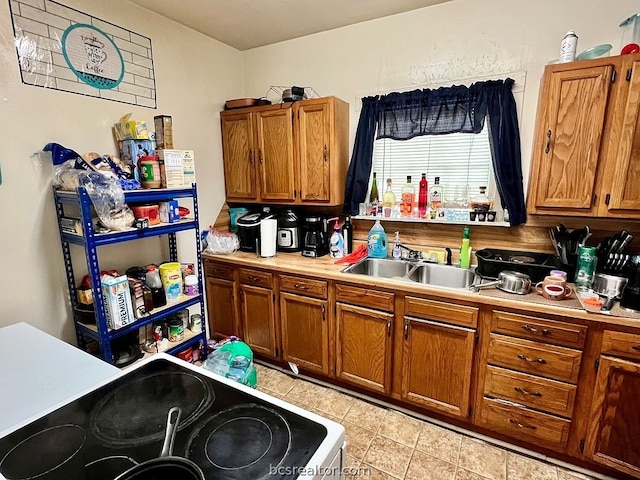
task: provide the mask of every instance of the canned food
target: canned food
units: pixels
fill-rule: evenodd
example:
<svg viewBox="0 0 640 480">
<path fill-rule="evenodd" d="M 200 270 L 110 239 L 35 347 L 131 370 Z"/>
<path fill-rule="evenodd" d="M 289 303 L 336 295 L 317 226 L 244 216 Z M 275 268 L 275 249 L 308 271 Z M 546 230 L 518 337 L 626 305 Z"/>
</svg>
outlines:
<svg viewBox="0 0 640 480">
<path fill-rule="evenodd" d="M 578 250 L 578 254 L 575 279 L 574 281 L 577 287 L 588 288 L 590 287 L 594 279 L 597 259 L 596 256 L 596 247 L 580 246 Z"/>
<path fill-rule="evenodd" d="M 169 342 L 181 342 L 184 338 L 184 330 L 183 325 L 181 320 L 172 320 L 169 324 Z"/>
</svg>

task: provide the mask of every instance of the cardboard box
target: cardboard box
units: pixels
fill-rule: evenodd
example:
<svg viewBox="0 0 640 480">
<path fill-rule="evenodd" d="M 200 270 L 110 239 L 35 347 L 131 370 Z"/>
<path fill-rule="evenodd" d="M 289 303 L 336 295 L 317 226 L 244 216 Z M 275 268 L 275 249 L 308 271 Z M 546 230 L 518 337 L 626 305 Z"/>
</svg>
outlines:
<svg viewBox="0 0 640 480">
<path fill-rule="evenodd" d="M 104 299 L 107 321 L 109 328 L 114 329 L 119 329 L 131 323 L 135 320 L 132 305 L 128 279 L 126 275 L 115 277 L 108 275 L 104 275 L 101 279 L 101 286 Z"/>
<path fill-rule="evenodd" d="M 159 211 L 160 221 L 166 223 L 174 223 L 180 220 L 179 212 L 179 208 L 178 201 L 172 200 L 170 201 L 160 202 L 159 207 Z"/>
<path fill-rule="evenodd" d="M 118 123 L 114 124 L 114 136 L 117 141 L 129 139 L 149 139 L 148 131 L 146 123 L 145 121 L 130 120 L 131 113 L 129 113 L 119 119 Z"/>
<path fill-rule="evenodd" d="M 162 184 L 161 185 L 162 188 L 184 188 L 184 171 L 183 167 L 182 154 L 180 150 L 164 149 L 158 149 L 155 153 L 159 159 Z"/>
<path fill-rule="evenodd" d="M 195 166 L 195 159 L 193 150 L 181 150 L 183 168 L 184 182 L 185 186 L 190 187 L 192 183 L 196 183 Z"/>
<path fill-rule="evenodd" d="M 138 139 L 140 140 L 128 139 L 130 140 L 118 140 L 118 148 L 120 156 L 120 160 L 125 163 L 132 165 L 132 169 L 134 173 L 134 178 L 140 182 L 141 181 L 138 163 L 143 156 L 148 156 L 152 155 L 154 150 L 151 140 Z"/>
<path fill-rule="evenodd" d="M 159 115 L 154 117 L 154 123 L 156 139 L 156 144 L 158 149 L 173 149 L 174 147 L 173 139 L 172 118 L 171 116 Z"/>
</svg>

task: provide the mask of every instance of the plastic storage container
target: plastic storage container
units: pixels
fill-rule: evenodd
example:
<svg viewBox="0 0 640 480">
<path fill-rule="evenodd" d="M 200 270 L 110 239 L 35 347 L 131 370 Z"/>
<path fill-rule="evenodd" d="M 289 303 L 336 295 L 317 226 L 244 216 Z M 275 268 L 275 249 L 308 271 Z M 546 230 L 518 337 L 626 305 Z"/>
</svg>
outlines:
<svg viewBox="0 0 640 480">
<path fill-rule="evenodd" d="M 368 249 L 368 256 L 372 258 L 387 258 L 387 236 L 384 229 L 378 219 L 375 223 L 371 228 L 368 235 L 367 245 Z"/>
<path fill-rule="evenodd" d="M 253 352 L 249 346 L 235 337 L 230 337 L 229 341 L 219 348 L 212 352 L 203 364 L 204 368 L 215 373 L 243 384 L 251 387 L 256 388 L 257 384 L 257 376 L 255 368 L 253 365 Z"/>
</svg>

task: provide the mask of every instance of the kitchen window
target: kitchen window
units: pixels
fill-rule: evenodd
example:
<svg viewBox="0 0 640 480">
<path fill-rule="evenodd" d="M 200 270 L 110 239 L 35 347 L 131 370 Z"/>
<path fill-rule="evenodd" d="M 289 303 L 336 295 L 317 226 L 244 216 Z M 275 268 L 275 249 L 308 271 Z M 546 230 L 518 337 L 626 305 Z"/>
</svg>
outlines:
<svg viewBox="0 0 640 480">
<path fill-rule="evenodd" d="M 479 136 L 487 135 L 493 173 L 489 173 L 489 180 L 495 180 L 495 201 L 509 210 L 510 224 L 514 226 L 526 223 L 526 210 L 524 198 L 519 131 L 515 99 L 512 90 L 515 80 L 508 78 L 504 80 L 492 80 L 477 82 L 469 86 L 454 86 L 364 97 L 356 131 L 354 146 L 346 182 L 344 212 L 352 215 L 358 212 L 358 204 L 366 200 L 369 189 L 372 170 L 380 141 L 388 147 L 393 144 L 385 139 L 417 145 L 416 138 L 427 137 L 452 137 L 456 134 Z M 475 172 L 468 158 L 463 176 L 469 175 L 469 182 L 460 185 L 474 185 L 470 175 Z M 424 144 L 423 151 L 436 150 L 436 141 L 423 140 Z M 460 178 L 441 178 L 442 184 L 458 185 Z M 416 172 L 412 171 L 411 176 L 424 172 L 434 177 L 436 173 L 427 172 L 424 166 L 419 166 Z M 446 156 L 433 163 L 434 172 L 436 163 L 454 162 L 451 156 Z M 421 162 L 414 154 L 406 154 L 406 161 Z M 378 178 L 383 182 L 386 173 L 384 167 Z M 466 195 L 475 197 L 475 192 L 469 191 Z M 378 189 L 385 189 L 383 183 Z M 383 154 L 383 164 L 387 157 Z M 491 190 L 491 182 L 486 184 Z M 396 175 L 390 168 L 389 173 Z"/>
<path fill-rule="evenodd" d="M 392 178 L 392 187 L 397 199 L 408 175 L 411 180 L 417 191 L 422 172 L 426 174 L 430 189 L 434 182 L 435 177 L 439 177 L 444 192 L 445 202 L 453 207 L 467 207 L 469 199 L 479 194 L 479 186 L 488 186 L 487 196 L 496 198 L 494 176 L 492 166 L 489 136 L 486 127 L 479 134 L 454 133 L 443 135 L 425 135 L 402 141 L 385 138 L 375 140 L 373 152 L 372 172 L 377 172 L 378 188 L 381 196 L 386 190 L 386 180 Z M 370 191 L 372 179 L 371 175 L 369 186 Z"/>
</svg>

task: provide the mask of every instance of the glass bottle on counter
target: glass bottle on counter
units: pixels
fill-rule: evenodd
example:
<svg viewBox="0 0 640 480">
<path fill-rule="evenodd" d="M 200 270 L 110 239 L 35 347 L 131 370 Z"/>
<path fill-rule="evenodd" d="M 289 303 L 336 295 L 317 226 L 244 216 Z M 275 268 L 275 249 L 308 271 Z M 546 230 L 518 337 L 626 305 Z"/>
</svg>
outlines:
<svg viewBox="0 0 640 480">
<path fill-rule="evenodd" d="M 395 193 L 392 190 L 392 179 L 388 177 L 387 184 L 385 192 L 383 196 L 383 212 L 385 217 L 390 217 L 392 211 L 396 201 Z"/>
<path fill-rule="evenodd" d="M 378 206 L 379 200 L 379 196 L 377 182 L 377 176 L 376 172 L 373 172 L 373 179 L 369 199 L 371 215 L 377 215 Z"/>
<path fill-rule="evenodd" d="M 165 292 L 161 280 L 159 271 L 156 265 L 148 265 L 147 268 L 147 272 L 145 278 L 145 282 L 150 289 L 154 308 L 166 305 L 166 299 Z"/>
<path fill-rule="evenodd" d="M 479 194 L 471 199 L 470 205 L 472 210 L 486 212 L 491 210 L 492 204 L 491 200 L 489 198 L 486 193 L 487 186 L 479 186 Z"/>
<path fill-rule="evenodd" d="M 418 206 L 418 212 L 419 218 L 426 218 L 427 214 L 428 196 L 428 183 L 426 177 L 426 173 L 422 173 L 422 177 L 419 183 Z"/>
<path fill-rule="evenodd" d="M 401 196 L 401 215 L 405 217 L 410 217 L 413 213 L 413 209 L 415 201 L 415 189 L 411 182 L 411 176 L 407 176 L 407 182 L 402 189 Z"/>
</svg>

